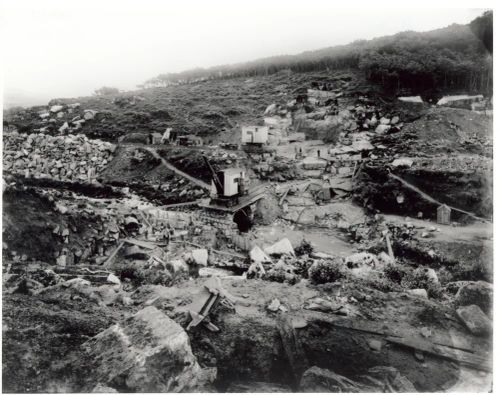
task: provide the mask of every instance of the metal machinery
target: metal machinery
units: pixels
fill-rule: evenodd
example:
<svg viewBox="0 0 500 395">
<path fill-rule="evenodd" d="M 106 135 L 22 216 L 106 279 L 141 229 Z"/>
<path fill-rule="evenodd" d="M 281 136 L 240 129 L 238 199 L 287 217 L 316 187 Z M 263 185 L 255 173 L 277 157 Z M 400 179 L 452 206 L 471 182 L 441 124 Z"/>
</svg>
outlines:
<svg viewBox="0 0 500 395">
<path fill-rule="evenodd" d="M 211 165 L 206 156 L 202 156 L 205 162 L 210 171 L 212 179 L 216 192 L 216 196 L 212 198 L 210 204 L 215 206 L 232 207 L 238 205 L 240 202 L 240 198 L 248 195 L 249 191 L 249 180 L 246 178 L 244 170 L 239 168 L 230 168 L 222 170 L 216 172 Z"/>
</svg>

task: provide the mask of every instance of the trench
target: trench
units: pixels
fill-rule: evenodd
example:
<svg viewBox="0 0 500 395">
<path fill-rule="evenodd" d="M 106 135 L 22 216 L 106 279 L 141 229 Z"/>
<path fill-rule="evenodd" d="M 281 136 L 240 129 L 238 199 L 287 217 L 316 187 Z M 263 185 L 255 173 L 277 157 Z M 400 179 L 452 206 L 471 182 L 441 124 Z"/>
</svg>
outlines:
<svg viewBox="0 0 500 395">
<path fill-rule="evenodd" d="M 235 222 L 237 226 L 239 231 L 242 232 L 246 233 L 247 232 L 252 228 L 254 224 L 251 210 L 250 206 L 248 206 L 236 211 L 236 212 L 233 217 L 233 222 Z"/>
<path fill-rule="evenodd" d="M 324 321 L 313 321 L 305 328 L 296 331 L 298 341 L 304 352 L 302 371 L 314 366 L 327 369 L 356 381 L 357 376 L 368 374 L 369 369 L 376 366 L 391 366 L 396 368 L 413 383 L 418 391 L 428 392 L 441 391 L 459 380 L 460 373 L 458 366 L 442 359 L 426 355 L 424 364 L 417 361 L 412 352 L 393 346 L 387 345 L 378 352 L 371 350 L 367 340 L 374 339 L 384 340 L 382 336 L 373 335 L 346 328 L 338 329 Z M 271 383 L 288 387 L 294 392 L 300 390 L 299 386 L 290 384 L 298 381 L 283 346 L 283 342 L 275 324 L 266 317 L 238 323 L 233 319 L 216 324 L 222 329 L 217 333 L 210 333 L 202 329 L 192 332 L 191 339 L 193 351 L 202 366 L 216 366 L 218 371 L 215 387 L 220 392 L 227 392 L 233 384 L 245 383 L 250 388 L 260 382 Z"/>
</svg>

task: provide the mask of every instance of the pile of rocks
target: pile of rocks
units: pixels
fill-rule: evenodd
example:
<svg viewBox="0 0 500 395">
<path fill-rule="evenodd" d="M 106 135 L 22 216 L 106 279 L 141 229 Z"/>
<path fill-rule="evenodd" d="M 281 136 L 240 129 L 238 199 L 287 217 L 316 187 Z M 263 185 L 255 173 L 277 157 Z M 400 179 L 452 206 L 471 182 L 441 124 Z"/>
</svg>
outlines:
<svg viewBox="0 0 500 395">
<path fill-rule="evenodd" d="M 300 172 L 296 164 L 293 160 L 288 160 L 282 157 L 274 157 L 266 161 L 260 162 L 252 167 L 252 169 L 259 178 L 262 179 L 274 181 L 283 182 L 287 180 L 293 180 L 300 177 Z"/>
<path fill-rule="evenodd" d="M 3 163 L 5 171 L 30 177 L 41 178 L 49 178 L 64 181 L 91 181 L 103 171 L 112 158 L 113 153 L 116 147 L 112 144 L 98 140 L 89 139 L 83 135 L 51 136 L 42 133 L 34 134 L 19 134 L 15 132 L 4 134 L 4 140 Z"/>
</svg>

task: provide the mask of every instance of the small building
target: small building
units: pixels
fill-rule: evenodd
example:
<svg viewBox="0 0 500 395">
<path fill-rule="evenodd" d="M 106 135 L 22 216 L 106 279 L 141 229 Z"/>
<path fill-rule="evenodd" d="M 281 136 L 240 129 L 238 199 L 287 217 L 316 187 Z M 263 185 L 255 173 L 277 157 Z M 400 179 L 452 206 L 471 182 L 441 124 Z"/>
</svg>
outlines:
<svg viewBox="0 0 500 395">
<path fill-rule="evenodd" d="M 96 168 L 94 167 L 88 167 L 87 172 L 87 182 L 90 183 L 94 183 L 96 180 Z"/>
<path fill-rule="evenodd" d="M 192 135 L 187 135 L 179 136 L 178 139 L 178 143 L 179 145 L 188 146 L 202 146 L 203 144 L 203 139 L 200 137 L 190 134 Z"/>
<path fill-rule="evenodd" d="M 452 208 L 448 207 L 445 203 L 437 208 L 437 222 L 438 224 L 449 225 L 451 222 L 451 209 Z"/>
<path fill-rule="evenodd" d="M 242 143 L 245 144 L 261 144 L 259 145 L 267 144 L 269 135 L 269 128 L 266 126 L 242 126 Z"/>
<path fill-rule="evenodd" d="M 162 144 L 166 144 L 170 142 L 171 136 L 171 134 L 172 128 L 167 128 L 164 133 L 161 140 Z"/>
<path fill-rule="evenodd" d="M 149 143 L 154 145 L 163 143 L 162 142 L 162 134 L 156 132 L 149 135 Z"/>
<path fill-rule="evenodd" d="M 229 197 L 241 194 L 240 187 L 245 178 L 245 171 L 240 168 L 228 168 L 217 172 L 217 177 L 219 181 L 221 186 L 223 187 L 223 191 L 218 191 L 214 181 L 212 181 L 212 192 L 216 192 L 220 196 Z"/>
</svg>

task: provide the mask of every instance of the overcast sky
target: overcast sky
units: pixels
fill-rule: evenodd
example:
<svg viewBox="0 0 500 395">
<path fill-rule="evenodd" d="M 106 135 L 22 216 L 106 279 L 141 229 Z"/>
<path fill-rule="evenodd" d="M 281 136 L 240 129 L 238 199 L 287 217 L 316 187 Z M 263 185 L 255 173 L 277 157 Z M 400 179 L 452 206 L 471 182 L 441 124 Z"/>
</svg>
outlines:
<svg viewBox="0 0 500 395">
<path fill-rule="evenodd" d="M 238 2 L 228 1 L 83 0 L 4 0 L 1 15 L 2 35 L 4 39 L 3 54 L 4 88 L 6 93 L 24 94 L 43 99 L 87 95 L 103 85 L 129 89 L 160 73 L 252 60 L 257 58 L 282 54 L 289 54 L 391 34 L 406 30 L 424 31 L 446 26 L 453 23 L 468 23 L 485 9 L 458 8 L 452 9 L 405 9 L 379 7 L 375 8 L 338 9 L 333 1 L 265 1 L 251 0 Z"/>
</svg>

